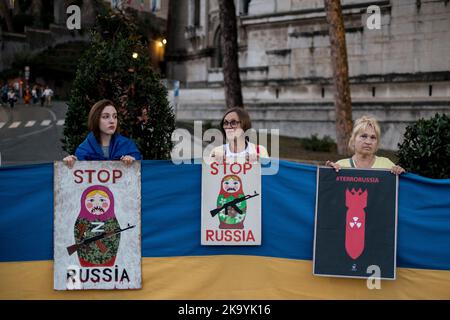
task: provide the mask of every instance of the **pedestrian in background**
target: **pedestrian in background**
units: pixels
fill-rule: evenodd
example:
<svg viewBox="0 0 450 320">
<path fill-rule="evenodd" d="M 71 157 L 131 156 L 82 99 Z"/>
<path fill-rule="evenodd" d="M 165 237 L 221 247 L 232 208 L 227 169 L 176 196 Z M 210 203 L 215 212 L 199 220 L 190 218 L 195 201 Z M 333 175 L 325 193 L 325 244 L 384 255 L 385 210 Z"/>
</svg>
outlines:
<svg viewBox="0 0 450 320">
<path fill-rule="evenodd" d="M 24 97 L 24 103 L 28 105 L 30 103 L 31 97 L 31 92 L 29 86 L 27 85 L 25 90 Z"/>
<path fill-rule="evenodd" d="M 8 101 L 8 84 L 6 83 L 2 86 L 1 91 L 1 98 L 2 104 L 7 105 Z"/>
<path fill-rule="evenodd" d="M 38 96 L 37 87 L 38 86 L 34 85 L 31 91 L 32 101 L 33 105 L 35 105 L 36 104 L 38 100 Z"/>
<path fill-rule="evenodd" d="M 39 91 L 39 97 L 41 105 L 41 107 L 44 107 L 45 99 L 45 97 L 43 93 L 44 91 L 42 86 L 40 86 Z"/>
<path fill-rule="evenodd" d="M 45 101 L 46 106 L 49 107 L 51 104 L 51 99 L 53 95 L 53 90 L 48 87 L 50 86 L 46 86 L 45 90 L 44 90 L 43 94 Z"/>
<path fill-rule="evenodd" d="M 8 94 L 7 94 L 9 105 L 10 103 L 10 108 L 13 109 L 14 107 L 14 105 L 17 100 L 17 98 L 15 92 L 13 88 L 10 88 Z"/>
</svg>

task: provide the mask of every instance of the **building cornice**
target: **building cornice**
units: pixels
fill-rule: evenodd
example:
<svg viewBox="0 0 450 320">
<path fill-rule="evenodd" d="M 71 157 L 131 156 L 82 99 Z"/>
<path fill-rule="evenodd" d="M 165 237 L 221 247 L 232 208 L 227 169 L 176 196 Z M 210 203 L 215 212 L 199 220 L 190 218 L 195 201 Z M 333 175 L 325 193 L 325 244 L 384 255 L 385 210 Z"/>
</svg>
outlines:
<svg viewBox="0 0 450 320">
<path fill-rule="evenodd" d="M 350 77 L 349 80 L 350 84 L 369 84 L 400 83 L 424 83 L 450 81 L 450 71 L 442 71 L 438 72 L 430 72 L 410 73 L 398 74 L 400 73 L 363 75 Z M 301 78 L 286 78 L 257 80 L 241 80 L 242 86 L 250 87 L 257 86 L 285 86 L 308 85 L 332 85 L 334 80 L 330 77 L 305 77 Z M 223 81 L 196 81 L 194 82 L 188 82 L 185 87 L 192 88 L 200 88 L 223 87 Z M 240 68 L 241 75 L 254 71 L 265 71 L 267 67 L 250 67 L 246 68 Z"/>
<path fill-rule="evenodd" d="M 254 15 L 240 16 L 241 24 L 244 26 L 252 26 L 264 24 L 264 25 L 269 24 L 289 23 L 300 20 L 319 19 L 326 19 L 326 14 L 324 8 L 320 6 L 320 8 L 303 9 L 299 10 L 280 12 L 272 13 L 268 14 Z M 391 1 L 387 0 L 380 0 L 378 1 L 369 1 L 366 3 L 362 3 L 343 5 L 342 8 L 344 16 L 349 15 L 357 14 L 359 15 L 365 13 L 368 5 L 378 5 L 382 11 L 390 10 L 391 6 Z"/>
<path fill-rule="evenodd" d="M 196 53 L 188 53 L 185 51 L 179 51 L 173 52 L 166 54 L 165 59 L 167 61 L 176 61 L 180 62 L 189 60 L 193 60 L 208 57 L 210 57 L 214 55 L 214 48 L 206 48 L 195 52 Z"/>
</svg>

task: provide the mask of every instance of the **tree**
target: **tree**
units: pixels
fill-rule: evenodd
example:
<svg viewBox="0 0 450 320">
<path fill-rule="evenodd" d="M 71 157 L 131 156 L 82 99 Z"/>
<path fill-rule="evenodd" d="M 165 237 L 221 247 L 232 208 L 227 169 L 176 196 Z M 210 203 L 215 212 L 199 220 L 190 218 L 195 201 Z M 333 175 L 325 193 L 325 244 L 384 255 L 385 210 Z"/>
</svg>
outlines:
<svg viewBox="0 0 450 320">
<path fill-rule="evenodd" d="M 171 135 L 175 127 L 175 117 L 167 99 L 167 91 L 151 68 L 148 44 L 137 32 L 137 28 L 134 22 L 137 18 L 125 12 L 108 10 L 98 16 L 95 30 L 93 30 L 91 44 L 79 61 L 76 76 L 71 93 L 64 131 L 63 149 L 72 155 L 78 145 L 83 141 L 88 133 L 87 124 L 87 117 L 92 104 L 101 99 L 109 99 L 114 102 L 118 112 L 121 133 L 135 140 L 142 154 L 145 159 L 169 159 L 172 146 Z M 145 110 L 147 115 L 143 116 Z M 140 118 L 142 122 L 138 123 Z"/>
<path fill-rule="evenodd" d="M 223 70 L 224 84 L 226 104 L 227 108 L 230 108 L 238 106 L 243 106 L 243 100 L 241 88 L 241 84 L 239 71 L 238 56 L 237 31 L 236 11 L 234 1 L 226 0 L 219 0 L 220 22 L 221 28 L 223 60 Z"/>
<path fill-rule="evenodd" d="M 334 99 L 336 119 L 336 134 L 337 150 L 338 154 L 346 154 L 348 151 L 347 145 L 351 135 L 352 127 L 352 111 L 348 72 L 348 66 L 344 25 L 340 0 L 324 0 L 325 9 L 329 28 L 329 32 L 331 55 L 331 59 L 333 72 L 334 94 Z"/>
</svg>

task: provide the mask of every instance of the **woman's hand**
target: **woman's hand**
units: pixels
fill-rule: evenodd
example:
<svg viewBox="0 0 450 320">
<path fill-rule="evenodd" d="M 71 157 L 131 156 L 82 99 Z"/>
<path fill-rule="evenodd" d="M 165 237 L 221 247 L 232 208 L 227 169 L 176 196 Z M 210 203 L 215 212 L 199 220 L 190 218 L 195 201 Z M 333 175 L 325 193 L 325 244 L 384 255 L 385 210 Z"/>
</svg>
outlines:
<svg viewBox="0 0 450 320">
<path fill-rule="evenodd" d="M 119 159 L 126 165 L 129 166 L 135 161 L 135 158 L 131 156 L 127 155 L 123 156 Z"/>
<path fill-rule="evenodd" d="M 324 165 L 334 168 L 336 172 L 340 172 L 339 171 L 341 168 L 342 167 L 338 164 L 330 161 L 326 161 L 326 164 Z"/>
<path fill-rule="evenodd" d="M 259 155 L 254 153 L 250 153 L 248 157 L 248 161 L 251 163 L 254 163 L 258 161 L 259 159 Z"/>
<path fill-rule="evenodd" d="M 398 175 L 399 175 L 405 172 L 405 171 L 401 166 L 395 165 L 391 168 L 391 173 Z"/>
<path fill-rule="evenodd" d="M 70 155 L 68 156 L 63 159 L 63 163 L 69 168 L 71 169 L 73 166 L 76 160 L 78 160 L 76 156 L 74 155 Z"/>
</svg>

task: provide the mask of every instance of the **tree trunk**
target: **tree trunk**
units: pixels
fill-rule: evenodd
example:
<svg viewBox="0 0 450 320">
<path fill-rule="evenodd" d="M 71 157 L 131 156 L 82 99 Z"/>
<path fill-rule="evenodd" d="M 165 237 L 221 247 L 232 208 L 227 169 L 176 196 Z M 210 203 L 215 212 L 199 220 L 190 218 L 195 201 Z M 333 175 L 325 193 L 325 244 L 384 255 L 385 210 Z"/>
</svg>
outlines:
<svg viewBox="0 0 450 320">
<path fill-rule="evenodd" d="M 239 70 L 238 55 L 237 30 L 236 11 L 234 1 L 226 0 L 219 0 L 221 34 L 222 40 L 223 62 L 223 70 L 226 104 L 227 108 L 238 107 L 243 107 L 243 102 Z"/>
<path fill-rule="evenodd" d="M 324 0 L 325 9 L 329 28 L 329 34 L 331 53 L 331 57 L 333 73 L 335 109 L 336 117 L 336 135 L 338 154 L 344 155 L 348 153 L 347 145 L 352 132 L 352 111 L 348 72 L 348 66 L 344 25 L 340 0 Z"/>
<path fill-rule="evenodd" d="M 8 0 L 0 0 L 0 10 L 1 14 L 4 18 L 6 23 L 7 31 L 9 32 L 13 32 L 13 26 L 11 14 L 10 10 L 8 6 Z"/>
</svg>

